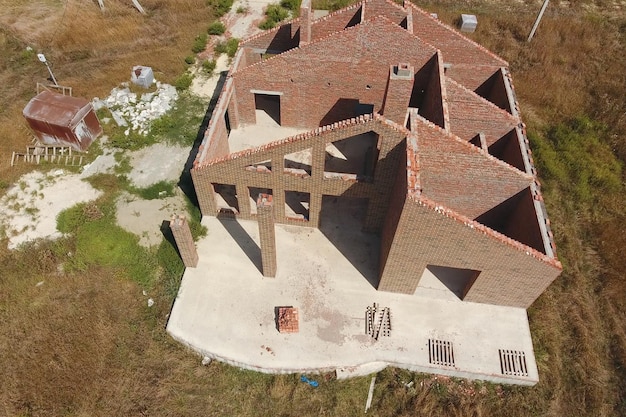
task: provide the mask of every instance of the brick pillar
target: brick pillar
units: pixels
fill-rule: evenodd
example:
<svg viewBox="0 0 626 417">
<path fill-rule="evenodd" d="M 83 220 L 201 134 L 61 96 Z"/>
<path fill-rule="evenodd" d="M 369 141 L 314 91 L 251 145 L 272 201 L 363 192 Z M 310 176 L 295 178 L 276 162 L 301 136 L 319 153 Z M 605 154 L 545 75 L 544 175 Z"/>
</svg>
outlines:
<svg viewBox="0 0 626 417">
<path fill-rule="evenodd" d="M 264 194 L 259 194 L 257 201 L 257 218 L 259 230 L 262 260 L 262 272 L 264 277 L 275 277 L 277 268 L 276 255 L 276 246 L 272 195 Z"/>
<path fill-rule="evenodd" d="M 406 6 L 405 9 L 407 12 L 407 18 L 406 16 L 407 24 L 407 31 L 412 34 L 414 33 L 413 25 L 413 21 L 412 16 L 413 18 L 411 7 Z"/>
<path fill-rule="evenodd" d="M 300 13 L 300 35 L 299 46 L 307 44 L 311 42 L 311 26 L 313 18 L 313 11 L 311 7 L 311 0 L 302 0 L 301 4 Z"/>
<path fill-rule="evenodd" d="M 383 115 L 387 118 L 399 124 L 404 125 L 408 107 L 413 88 L 414 78 L 414 68 L 409 64 L 401 64 L 395 66 L 391 66 L 389 76 L 383 107 Z"/>
<path fill-rule="evenodd" d="M 185 267 L 196 267 L 199 259 L 190 228 L 185 216 L 181 215 L 172 215 L 170 223 L 170 227 Z"/>
</svg>

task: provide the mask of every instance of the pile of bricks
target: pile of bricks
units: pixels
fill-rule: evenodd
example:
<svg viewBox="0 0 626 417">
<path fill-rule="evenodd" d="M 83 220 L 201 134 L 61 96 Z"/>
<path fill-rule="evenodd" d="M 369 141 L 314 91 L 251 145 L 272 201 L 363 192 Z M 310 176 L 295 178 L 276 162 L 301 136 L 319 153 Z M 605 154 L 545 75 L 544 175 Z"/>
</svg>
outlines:
<svg viewBox="0 0 626 417">
<path fill-rule="evenodd" d="M 279 307 L 277 311 L 277 325 L 279 333 L 295 333 L 299 332 L 298 308 L 289 307 Z"/>
</svg>

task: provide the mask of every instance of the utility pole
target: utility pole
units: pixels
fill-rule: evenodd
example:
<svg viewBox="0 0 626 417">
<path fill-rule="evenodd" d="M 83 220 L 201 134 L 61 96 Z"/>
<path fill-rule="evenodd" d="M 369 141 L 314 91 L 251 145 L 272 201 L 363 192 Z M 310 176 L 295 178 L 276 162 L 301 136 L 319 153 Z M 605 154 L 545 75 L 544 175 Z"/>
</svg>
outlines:
<svg viewBox="0 0 626 417">
<path fill-rule="evenodd" d="M 541 8 L 537 18 L 534 24 L 527 40 L 527 43 L 531 41 L 540 22 L 547 7 L 549 2 L 549 0 L 544 0 L 544 2 Z"/>
</svg>

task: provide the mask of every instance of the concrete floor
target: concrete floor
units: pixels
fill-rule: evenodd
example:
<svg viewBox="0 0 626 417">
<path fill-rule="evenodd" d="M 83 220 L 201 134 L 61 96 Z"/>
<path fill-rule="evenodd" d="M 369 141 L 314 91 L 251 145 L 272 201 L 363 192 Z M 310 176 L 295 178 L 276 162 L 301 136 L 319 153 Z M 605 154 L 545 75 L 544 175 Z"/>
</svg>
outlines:
<svg viewBox="0 0 626 417">
<path fill-rule="evenodd" d="M 257 222 L 228 220 L 206 216 L 202 222 L 208 229 L 208 236 L 197 243 L 200 261 L 196 268 L 187 268 L 166 329 L 176 339 L 203 355 L 241 367 L 271 373 L 316 372 L 337 370 L 338 377 L 348 377 L 375 372 L 389 365 L 417 371 L 517 384 L 532 385 L 539 379 L 525 309 L 462 302 L 432 274 L 425 273 L 424 281 L 412 296 L 375 291 L 378 262 L 379 237 L 363 233 L 354 224 L 355 215 L 348 210 L 329 210 L 341 214 L 333 219 L 322 218 L 321 229 L 276 225 L 278 271 L 276 278 L 264 278 L 261 273 L 258 227 Z M 365 333 L 365 312 L 374 302 L 391 310 L 391 335 L 374 340 Z M 524 351 L 529 376 L 504 376 L 501 371 L 499 348 Z M 278 306 L 294 306 L 300 310 L 299 334 L 282 334 L 276 331 L 274 309 Z M 430 364 L 428 338 L 452 342 L 455 360 L 454 367 Z"/>
<path fill-rule="evenodd" d="M 281 139 L 296 135 L 308 131 L 308 129 L 303 129 L 279 126 L 264 110 L 256 110 L 256 124 L 252 125 L 244 125 L 236 129 L 231 130 L 228 140 L 230 151 L 232 153 L 247 149 L 254 148 Z"/>
</svg>

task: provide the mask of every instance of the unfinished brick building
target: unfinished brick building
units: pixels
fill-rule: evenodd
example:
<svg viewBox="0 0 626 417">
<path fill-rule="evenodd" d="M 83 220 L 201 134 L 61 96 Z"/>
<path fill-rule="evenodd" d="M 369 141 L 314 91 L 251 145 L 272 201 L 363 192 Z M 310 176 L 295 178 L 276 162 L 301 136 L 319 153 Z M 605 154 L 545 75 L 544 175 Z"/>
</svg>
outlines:
<svg viewBox="0 0 626 417">
<path fill-rule="evenodd" d="M 258 194 L 272 195 L 274 222 L 318 228 L 335 215 L 338 200 L 350 201 L 362 208 L 362 229 L 380 235 L 377 290 L 413 294 L 426 270 L 440 279 L 460 300 L 527 308 L 561 272 L 534 167 L 506 62 L 407 1 L 403 6 L 386 0 L 367 0 L 315 20 L 308 0 L 304 0 L 299 18 L 243 41 L 228 75 L 191 173 L 203 216 L 230 216 L 242 219 L 256 219 Z M 279 128 L 291 128 L 292 136 L 267 138 L 268 131 L 285 132 Z M 269 116 L 275 127 L 260 123 L 260 118 Z M 234 133 L 244 131 L 243 141 Z"/>
</svg>

